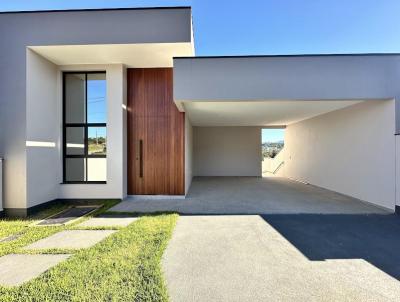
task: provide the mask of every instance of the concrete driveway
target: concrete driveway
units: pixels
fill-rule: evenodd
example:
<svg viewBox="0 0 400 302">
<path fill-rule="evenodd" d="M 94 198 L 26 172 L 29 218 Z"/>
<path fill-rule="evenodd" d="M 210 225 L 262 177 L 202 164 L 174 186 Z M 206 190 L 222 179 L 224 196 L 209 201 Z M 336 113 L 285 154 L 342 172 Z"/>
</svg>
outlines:
<svg viewBox="0 0 400 302">
<path fill-rule="evenodd" d="M 236 177 L 195 177 L 193 181 L 186 199 L 128 199 L 113 207 L 112 211 L 145 212 L 174 211 L 185 214 L 238 214 L 305 213 L 331 213 L 349 214 L 372 213 L 386 213 L 388 212 L 356 199 L 334 192 L 313 186 L 307 185 L 284 178 Z"/>
<path fill-rule="evenodd" d="M 224 177 L 212 178 L 195 178 L 187 199 L 159 199 L 127 200 L 114 207 L 112 211 L 148 212 L 163 211 L 177 211 L 181 214 L 171 240 L 164 255 L 162 264 L 172 302 L 209 301 L 400 301 L 400 216 L 356 199 L 323 189 L 281 178 Z"/>
<path fill-rule="evenodd" d="M 306 214 L 304 215 L 247 215 L 233 216 L 225 215 L 203 216 L 181 216 L 163 258 L 163 266 L 171 301 L 334 301 L 399 301 L 400 293 L 400 219 L 394 215 L 328 215 Z"/>
</svg>

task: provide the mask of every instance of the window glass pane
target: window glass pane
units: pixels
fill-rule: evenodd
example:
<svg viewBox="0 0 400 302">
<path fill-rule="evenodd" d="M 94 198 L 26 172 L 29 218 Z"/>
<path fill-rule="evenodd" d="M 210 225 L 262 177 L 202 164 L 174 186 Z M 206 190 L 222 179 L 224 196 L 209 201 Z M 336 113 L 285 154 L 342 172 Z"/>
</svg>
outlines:
<svg viewBox="0 0 400 302">
<path fill-rule="evenodd" d="M 64 181 L 71 182 L 106 181 L 106 152 L 107 135 L 105 126 L 89 126 L 88 123 L 95 123 L 106 124 L 107 120 L 106 89 L 106 76 L 104 72 L 88 73 L 66 73 L 64 77 L 65 83 L 64 89 L 65 101 L 65 123 L 70 124 L 85 124 L 78 127 L 64 125 L 65 133 L 65 177 Z M 94 156 L 104 156 L 104 157 L 88 158 L 87 155 Z"/>
<path fill-rule="evenodd" d="M 85 153 L 85 148 L 84 150 L 85 144 L 84 138 L 85 136 L 85 128 L 83 127 L 67 127 L 66 130 L 66 154 L 69 155 L 84 155 Z"/>
<path fill-rule="evenodd" d="M 106 127 L 88 127 L 88 154 L 91 155 L 106 155 L 106 142 L 107 138 L 106 131 Z"/>
<path fill-rule="evenodd" d="M 85 74 L 65 74 L 65 88 L 64 86 L 65 94 L 65 115 L 66 123 L 86 123 L 85 103 L 85 99 L 86 95 L 85 90 Z"/>
<path fill-rule="evenodd" d="M 87 105 L 88 115 L 87 117 L 88 123 L 106 123 L 106 76 L 103 72 L 98 74 L 87 74 Z"/>
<path fill-rule="evenodd" d="M 82 158 L 66 158 L 65 165 L 65 181 L 85 181 L 86 175 L 85 163 L 86 159 Z"/>
<path fill-rule="evenodd" d="M 87 181 L 106 181 L 106 162 L 107 162 L 106 158 L 89 158 L 87 159 L 88 165 L 88 171 L 87 169 L 88 177 Z"/>
</svg>

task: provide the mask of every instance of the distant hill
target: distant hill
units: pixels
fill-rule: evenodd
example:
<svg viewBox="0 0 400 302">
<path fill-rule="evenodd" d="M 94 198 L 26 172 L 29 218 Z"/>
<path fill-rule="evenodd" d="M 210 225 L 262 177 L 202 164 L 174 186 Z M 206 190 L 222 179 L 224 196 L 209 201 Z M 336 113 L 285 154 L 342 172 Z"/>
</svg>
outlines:
<svg viewBox="0 0 400 302">
<path fill-rule="evenodd" d="M 284 141 L 278 141 L 276 142 L 266 142 L 262 143 L 262 153 L 263 157 L 273 158 L 283 149 L 284 145 Z"/>
<path fill-rule="evenodd" d="M 284 141 L 282 140 L 283 141 L 269 142 L 263 142 L 262 145 L 265 146 L 277 146 L 282 145 L 282 146 L 284 145 Z"/>
</svg>

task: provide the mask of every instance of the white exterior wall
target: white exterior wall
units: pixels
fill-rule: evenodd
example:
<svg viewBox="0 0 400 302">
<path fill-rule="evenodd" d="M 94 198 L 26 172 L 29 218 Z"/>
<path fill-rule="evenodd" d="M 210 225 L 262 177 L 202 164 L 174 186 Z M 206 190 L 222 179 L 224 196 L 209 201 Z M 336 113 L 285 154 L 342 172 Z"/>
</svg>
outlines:
<svg viewBox="0 0 400 302">
<path fill-rule="evenodd" d="M 194 176 L 261 176 L 261 129 L 258 127 L 193 127 Z"/>
<path fill-rule="evenodd" d="M 126 69 L 122 64 L 102 65 L 67 66 L 57 66 L 28 49 L 27 58 L 27 141 L 40 144 L 45 143 L 46 146 L 27 146 L 27 204 L 21 203 L 19 207 L 14 203 L 8 208 L 25 208 L 58 198 L 64 199 L 75 198 L 112 198 L 119 199 L 126 196 L 126 111 L 122 104 L 126 104 Z M 107 184 L 62 184 L 62 171 L 63 167 L 62 154 L 62 71 L 98 71 L 106 71 L 107 93 Z"/>
<path fill-rule="evenodd" d="M 187 116 L 185 114 L 185 196 L 188 192 L 192 181 L 193 173 L 193 128 Z"/>
<path fill-rule="evenodd" d="M 127 172 L 128 167 L 127 166 L 127 161 L 128 163 L 127 156 L 127 145 L 128 141 L 127 132 L 127 81 L 127 67 L 126 69 L 124 65 L 123 68 L 122 73 L 123 80 L 122 84 L 123 94 L 123 99 L 122 100 L 123 104 L 122 109 L 123 107 L 122 117 L 123 115 L 122 128 L 123 126 L 122 133 L 123 144 L 122 149 L 123 154 L 122 163 L 123 163 L 122 170 L 122 175 L 123 179 L 122 186 L 122 198 L 125 198 L 127 195 L 127 185 L 128 187 L 127 181 L 128 177 Z"/>
<path fill-rule="evenodd" d="M 26 172 L 27 178 L 26 182 L 27 188 L 26 205 L 7 204 L 6 207 L 15 208 L 22 208 L 34 206 L 41 203 L 58 198 L 58 187 L 60 182 L 58 177 L 59 155 L 61 149 L 59 144 L 60 128 L 60 122 L 57 114 L 62 106 L 58 101 L 57 88 L 58 71 L 57 66 L 27 48 L 27 81 L 26 85 L 27 89 L 26 104 L 26 139 L 27 143 L 26 156 Z"/>
<path fill-rule="evenodd" d="M 394 100 L 390 101 L 369 101 L 358 104 L 297 123 L 289 125 L 285 132 L 285 176 L 292 178 L 358 198 L 377 205 L 394 210 L 395 202 L 395 139 L 394 133 L 395 125 L 395 107 Z"/>
<path fill-rule="evenodd" d="M 126 72 L 125 67 L 121 64 L 113 64 L 109 65 L 103 65 L 61 66 L 59 74 L 59 102 L 62 103 L 61 94 L 62 87 L 61 78 L 61 71 L 91 71 L 106 70 L 107 92 L 107 184 L 61 184 L 59 187 L 59 199 L 72 199 L 97 198 L 102 199 L 106 198 L 121 199 L 126 195 L 126 177 L 124 179 L 126 162 L 125 148 L 126 144 L 126 133 L 124 124 L 126 121 L 126 111 L 123 105 L 126 105 L 126 85 L 124 81 L 126 80 Z M 62 161 L 60 157 L 61 162 L 57 169 L 60 174 L 60 179 L 62 179 Z M 61 110 L 60 113 L 59 111 L 61 121 Z"/>
</svg>

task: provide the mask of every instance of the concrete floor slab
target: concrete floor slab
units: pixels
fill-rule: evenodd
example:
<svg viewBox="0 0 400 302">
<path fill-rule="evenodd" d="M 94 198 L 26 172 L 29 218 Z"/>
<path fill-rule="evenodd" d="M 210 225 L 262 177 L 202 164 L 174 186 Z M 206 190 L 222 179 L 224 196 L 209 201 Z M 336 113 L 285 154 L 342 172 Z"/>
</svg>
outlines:
<svg viewBox="0 0 400 302">
<path fill-rule="evenodd" d="M 11 254 L 0 257 L 0 285 L 5 286 L 17 286 L 22 284 L 38 276 L 62 261 L 67 259 L 70 255 L 65 255 L 60 254 L 54 255 L 33 255 L 15 254 Z"/>
<path fill-rule="evenodd" d="M 112 227 L 114 226 L 119 227 L 123 227 L 127 226 L 139 218 L 135 217 L 123 216 L 113 216 L 109 215 L 111 216 L 94 217 L 87 220 L 77 225 L 79 227 Z"/>
<path fill-rule="evenodd" d="M 33 243 L 25 247 L 24 249 L 76 249 L 87 248 L 92 246 L 114 233 L 116 231 L 110 230 L 68 230 L 66 231 L 62 231 L 51 236 L 40 240 Z"/>
<path fill-rule="evenodd" d="M 262 214 L 285 213 L 322 213 L 335 214 L 388 213 L 390 212 L 366 203 L 354 198 L 310 185 L 299 183 L 286 178 L 277 177 L 273 178 L 243 177 L 196 177 L 193 181 L 186 199 L 125 200 L 113 207 L 109 211 L 132 212 L 147 212 L 174 211 L 185 214 Z"/>
<path fill-rule="evenodd" d="M 394 215 L 271 215 L 267 217 L 256 215 L 244 215 L 236 216 L 213 215 L 209 216 L 180 216 L 172 238 L 163 257 L 162 264 L 172 302 L 210 301 L 397 301 L 400 296 L 400 282 L 395 278 L 400 277 L 400 256 L 398 252 L 400 245 L 400 220 Z M 339 221 L 344 222 L 341 228 Z M 291 224 L 287 224 L 291 220 L 295 221 Z"/>
</svg>

